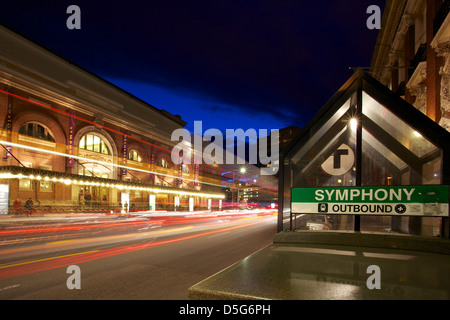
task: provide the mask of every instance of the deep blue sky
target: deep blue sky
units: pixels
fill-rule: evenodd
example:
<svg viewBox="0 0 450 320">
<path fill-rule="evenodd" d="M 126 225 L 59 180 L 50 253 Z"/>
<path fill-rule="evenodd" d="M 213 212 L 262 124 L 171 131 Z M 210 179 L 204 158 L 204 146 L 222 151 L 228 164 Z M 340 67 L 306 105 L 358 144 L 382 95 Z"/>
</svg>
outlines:
<svg viewBox="0 0 450 320">
<path fill-rule="evenodd" d="M 203 120 L 203 131 L 209 128 L 228 129 L 277 129 L 292 125 L 303 127 L 353 73 L 348 67 L 369 67 L 378 31 L 366 28 L 367 7 L 374 4 L 383 8 L 385 0 L 365 0 L 304 1 L 296 0 L 205 0 L 91 1 L 24 1 L 16 0 L 2 6 L 0 13 L 0 23 L 14 30 L 111 82 L 156 107 L 180 115 L 188 123 L 186 128 L 193 130 L 193 120 Z M 81 10 L 81 30 L 70 30 L 66 28 L 67 6 L 77 4 Z"/>
</svg>

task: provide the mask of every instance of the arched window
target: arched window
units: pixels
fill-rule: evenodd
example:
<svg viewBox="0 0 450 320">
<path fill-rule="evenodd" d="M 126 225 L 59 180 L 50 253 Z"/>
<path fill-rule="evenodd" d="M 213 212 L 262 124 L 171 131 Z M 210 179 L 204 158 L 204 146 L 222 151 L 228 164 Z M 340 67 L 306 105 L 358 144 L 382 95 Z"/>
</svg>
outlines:
<svg viewBox="0 0 450 320">
<path fill-rule="evenodd" d="M 55 142 L 54 138 L 48 129 L 48 128 L 43 125 L 39 124 L 35 122 L 27 122 L 19 129 L 19 133 L 22 134 L 36 138 L 48 141 Z"/>
<path fill-rule="evenodd" d="M 111 153 L 109 149 L 103 140 L 98 136 L 94 134 L 85 134 L 80 140 L 79 144 L 79 148 L 91 151 L 98 152 L 103 154 L 110 155 Z"/>
<path fill-rule="evenodd" d="M 167 168 L 169 168 L 169 164 L 167 160 L 163 158 L 159 158 L 157 162 L 157 166 Z"/>
<path fill-rule="evenodd" d="M 189 173 L 189 169 L 187 165 L 186 164 L 182 164 L 182 172 L 185 173 Z"/>
<path fill-rule="evenodd" d="M 141 156 L 139 154 L 136 150 L 131 150 L 128 155 L 128 159 L 131 160 L 141 162 L 142 160 Z"/>
</svg>

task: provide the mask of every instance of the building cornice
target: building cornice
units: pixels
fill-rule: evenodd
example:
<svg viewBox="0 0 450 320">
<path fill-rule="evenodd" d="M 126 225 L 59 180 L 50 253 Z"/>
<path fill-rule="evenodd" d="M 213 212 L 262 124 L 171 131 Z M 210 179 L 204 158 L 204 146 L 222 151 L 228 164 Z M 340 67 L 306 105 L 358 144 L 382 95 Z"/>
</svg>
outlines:
<svg viewBox="0 0 450 320">
<path fill-rule="evenodd" d="M 389 53 L 395 53 L 395 49 L 392 49 L 392 42 L 396 35 L 399 25 L 401 21 L 406 3 L 406 0 L 387 0 L 383 16 L 381 29 L 380 29 L 375 48 L 370 72 L 372 76 L 379 80 L 384 81 L 383 77 L 390 63 L 389 59 L 393 59 L 393 56 L 389 57 Z M 405 19 L 404 24 L 408 24 L 408 19 Z"/>
<path fill-rule="evenodd" d="M 31 40 L 10 30 L 4 26 L 0 26 L 0 37 L 3 44 L 0 48 L 0 53 L 2 68 L 7 67 L 16 72 L 20 72 L 20 77 L 27 77 L 34 80 L 36 78 L 41 85 L 64 94 L 71 94 L 73 98 L 76 94 L 70 86 L 74 84 L 81 84 L 92 92 L 89 96 L 95 100 L 92 104 L 98 103 L 116 108 L 121 106 L 142 119 L 160 118 L 159 123 L 164 123 L 169 127 L 173 128 L 178 127 L 183 127 L 187 124 L 180 118 L 167 112 L 161 110 L 136 97 L 104 79 L 79 66 L 51 51 L 37 44 Z M 78 91 L 81 87 L 78 85 Z"/>
<path fill-rule="evenodd" d="M 51 90 L 47 88 L 41 83 L 34 78 L 31 83 L 29 78 L 24 76 L 25 79 L 21 78 L 13 70 L 6 68 L 4 64 L 0 64 L 0 82 L 10 87 L 13 87 L 28 94 L 25 99 L 50 107 L 58 106 L 75 111 L 84 117 L 95 117 L 96 114 L 101 113 L 103 122 L 122 128 L 127 128 L 131 136 L 139 135 L 164 144 L 173 145 L 168 132 L 162 131 L 156 128 L 154 124 L 142 121 L 142 119 L 128 114 L 126 117 L 124 112 L 120 113 L 123 117 L 118 117 L 120 106 L 111 110 L 111 105 L 107 105 L 108 108 L 95 104 L 88 100 L 84 100 L 81 96 L 73 97 L 65 92 L 58 92 L 55 89 Z M 129 117 L 133 118 L 127 121 Z"/>
</svg>

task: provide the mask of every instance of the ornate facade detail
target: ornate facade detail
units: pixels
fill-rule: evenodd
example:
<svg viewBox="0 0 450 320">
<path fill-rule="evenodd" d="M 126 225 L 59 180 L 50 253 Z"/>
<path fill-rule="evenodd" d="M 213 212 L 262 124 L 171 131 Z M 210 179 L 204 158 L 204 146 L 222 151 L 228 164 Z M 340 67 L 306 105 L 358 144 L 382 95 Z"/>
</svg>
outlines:
<svg viewBox="0 0 450 320">
<path fill-rule="evenodd" d="M 101 113 L 95 113 L 94 116 L 94 122 L 100 125 L 104 125 L 103 116 L 103 114 Z"/>
<path fill-rule="evenodd" d="M 426 74 L 426 62 L 420 62 L 415 71 L 407 85 L 407 87 L 411 95 L 417 97 L 413 105 L 419 110 L 426 115 L 427 107 L 427 97 Z"/>
<path fill-rule="evenodd" d="M 435 50 L 437 55 L 444 58 L 444 65 L 440 68 L 441 82 L 441 111 L 444 116 L 448 113 L 450 113 L 450 42 L 449 41 L 438 44 Z"/>
<path fill-rule="evenodd" d="M 439 125 L 440 125 L 445 129 L 448 131 L 450 131 L 450 119 L 445 117 L 446 118 L 442 117 L 439 123 Z"/>
<path fill-rule="evenodd" d="M 400 22 L 396 36 L 394 39 L 394 44 L 396 41 L 400 42 L 403 40 L 408 30 L 408 28 L 414 24 L 415 20 L 414 16 L 411 14 L 404 14 Z"/>
<path fill-rule="evenodd" d="M 415 20 L 414 16 L 411 14 L 405 14 L 401 18 L 397 32 L 396 32 L 394 40 L 390 46 L 389 53 L 385 59 L 385 63 L 386 69 L 385 67 L 381 75 L 381 82 L 386 85 L 389 83 L 390 73 L 389 75 L 391 69 L 399 57 L 402 52 L 399 50 L 401 42 L 403 41 L 405 37 L 409 27 L 413 25 Z"/>
<path fill-rule="evenodd" d="M 409 88 L 411 95 L 415 96 L 416 98 L 415 102 L 413 104 L 418 110 L 425 114 L 426 114 L 427 94 L 426 84 L 422 82 L 415 86 L 413 86 Z"/>
</svg>

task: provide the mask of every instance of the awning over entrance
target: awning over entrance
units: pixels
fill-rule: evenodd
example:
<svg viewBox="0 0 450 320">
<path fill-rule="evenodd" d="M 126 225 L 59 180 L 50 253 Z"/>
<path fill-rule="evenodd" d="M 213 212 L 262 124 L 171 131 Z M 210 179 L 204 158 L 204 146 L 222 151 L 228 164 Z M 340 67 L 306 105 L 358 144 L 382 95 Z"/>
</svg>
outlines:
<svg viewBox="0 0 450 320">
<path fill-rule="evenodd" d="M 450 185 L 450 133 L 362 70 L 358 70 L 329 101 L 306 127 L 296 141 L 292 143 L 280 157 L 281 161 L 279 185 L 279 231 L 297 229 L 322 229 L 393 232 L 433 235 L 444 235 L 448 237 L 448 218 L 429 218 L 397 217 L 385 215 L 359 215 L 351 216 L 309 214 L 309 215 L 291 214 L 291 188 L 345 187 L 352 186 L 389 186 Z"/>
</svg>

